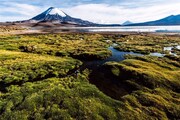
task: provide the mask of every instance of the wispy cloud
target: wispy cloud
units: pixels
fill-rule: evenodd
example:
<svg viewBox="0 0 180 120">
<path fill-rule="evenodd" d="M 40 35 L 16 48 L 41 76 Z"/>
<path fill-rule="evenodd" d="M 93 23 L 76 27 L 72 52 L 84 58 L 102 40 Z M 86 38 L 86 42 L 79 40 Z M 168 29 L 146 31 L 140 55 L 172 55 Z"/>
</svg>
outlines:
<svg viewBox="0 0 180 120">
<path fill-rule="evenodd" d="M 120 6 L 104 4 L 88 4 L 80 5 L 70 8 L 61 8 L 69 14 L 75 17 L 80 17 L 94 22 L 101 23 L 121 23 L 127 20 L 129 20 L 135 22 L 142 22 L 151 20 L 155 20 L 168 16 L 172 14 L 180 14 L 180 2 L 176 3 L 168 3 L 152 5 L 147 5 L 135 7 Z"/>
<path fill-rule="evenodd" d="M 75 1 L 69 0 L 52 0 L 54 1 L 44 0 L 27 1 L 21 0 L 9 0 L 7 3 L 7 0 L 0 0 L 1 1 L 0 8 L 1 9 L 0 14 L 0 21 L 7 21 L 16 20 L 29 19 L 42 12 L 48 8 L 48 7 L 53 6 L 58 7 L 68 14 L 74 17 L 80 18 L 94 22 L 99 23 L 121 23 L 127 20 L 129 20 L 133 22 L 142 22 L 146 21 L 159 19 L 167 16 L 173 14 L 180 14 L 180 1 L 178 0 L 152 0 L 148 2 L 147 0 L 112 0 L 95 0 L 97 1 L 91 0 L 73 0 Z"/>
<path fill-rule="evenodd" d="M 5 2 L 1 4 L 0 7 L 1 8 L 0 15 L 0 21 L 8 21 L 15 20 L 28 19 L 32 16 L 36 15 L 37 13 L 41 12 L 42 8 L 41 8 L 38 6 L 36 6 L 28 4 L 24 4 L 12 2 Z"/>
</svg>

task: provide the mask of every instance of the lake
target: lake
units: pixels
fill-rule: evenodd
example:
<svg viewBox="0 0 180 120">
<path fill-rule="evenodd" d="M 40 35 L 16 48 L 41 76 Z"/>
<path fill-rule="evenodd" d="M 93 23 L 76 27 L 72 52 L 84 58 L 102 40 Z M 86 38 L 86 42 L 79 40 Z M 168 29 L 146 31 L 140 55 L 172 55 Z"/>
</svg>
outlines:
<svg viewBox="0 0 180 120">
<path fill-rule="evenodd" d="M 180 32 L 180 26 L 124 26 L 120 27 L 94 27 L 94 28 L 92 27 L 88 28 L 90 32 Z"/>
<path fill-rule="evenodd" d="M 123 26 L 119 27 L 62 27 L 58 30 L 62 29 L 61 30 L 69 31 L 67 30 L 76 30 L 80 32 L 165 32 L 180 33 L 180 26 Z"/>
<path fill-rule="evenodd" d="M 136 33 L 143 32 L 147 32 L 152 33 L 156 32 L 163 33 L 178 33 L 179 35 L 180 31 L 180 25 L 178 26 L 127 26 L 111 27 L 72 27 L 68 26 L 68 27 L 63 26 L 59 27 L 60 26 L 48 27 L 39 26 L 37 27 L 32 27 L 31 30 L 39 30 L 45 32 L 52 33 L 69 32 L 93 32 L 91 33 L 96 32 L 138 32 Z"/>
</svg>

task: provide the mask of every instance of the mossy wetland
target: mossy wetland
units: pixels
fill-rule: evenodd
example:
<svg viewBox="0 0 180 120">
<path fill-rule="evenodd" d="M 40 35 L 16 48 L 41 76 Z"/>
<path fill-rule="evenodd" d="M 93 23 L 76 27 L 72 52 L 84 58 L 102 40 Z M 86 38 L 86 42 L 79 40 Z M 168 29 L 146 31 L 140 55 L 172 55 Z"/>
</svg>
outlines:
<svg viewBox="0 0 180 120">
<path fill-rule="evenodd" d="M 124 119 L 151 120 L 157 119 L 164 120 L 172 119 L 175 120 L 180 118 L 180 51 L 176 46 L 180 45 L 180 36 L 154 35 L 134 35 L 110 34 L 80 33 L 60 33 L 58 34 L 40 34 L 18 35 L 0 35 L 0 120 L 42 120 L 46 119 L 51 120 L 116 120 Z M 109 48 L 123 52 L 123 57 L 117 59 L 113 59 L 114 52 Z M 157 53 L 164 54 L 164 57 L 151 56 L 150 53 Z M 174 47 L 169 51 L 164 49 L 164 47 Z M 171 51 L 175 54 L 170 54 Z"/>
</svg>

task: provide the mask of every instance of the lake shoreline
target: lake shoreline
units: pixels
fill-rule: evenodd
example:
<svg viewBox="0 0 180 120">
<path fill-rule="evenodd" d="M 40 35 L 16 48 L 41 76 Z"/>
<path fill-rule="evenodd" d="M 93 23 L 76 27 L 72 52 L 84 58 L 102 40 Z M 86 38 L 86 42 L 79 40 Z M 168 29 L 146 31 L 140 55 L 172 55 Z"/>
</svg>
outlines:
<svg viewBox="0 0 180 120">
<path fill-rule="evenodd" d="M 3 28 L 5 27 L 0 25 L 0 35 L 8 35 L 6 34 L 12 35 L 31 34 L 47 34 L 66 33 L 78 33 L 97 34 L 113 34 L 132 35 L 150 35 L 148 34 L 157 35 L 174 35 L 179 36 L 180 34 L 180 26 L 130 26 L 112 27 L 87 27 L 69 26 L 37 26 L 19 25 L 10 25 L 5 29 Z M 1 26 L 2 27 L 2 31 L 1 28 Z"/>
<path fill-rule="evenodd" d="M 160 35 L 175 36 L 180 36 L 180 32 L 126 32 L 128 31 L 115 32 L 111 31 L 107 32 L 86 32 L 74 31 L 68 30 L 70 31 L 63 31 L 53 32 L 53 30 L 48 32 L 49 31 L 37 30 L 14 30 L 16 31 L 0 32 L 0 35 L 20 35 L 31 34 L 29 35 L 33 34 L 31 35 L 38 34 L 57 34 L 61 33 L 61 34 L 65 33 L 64 34 L 72 33 L 79 34 L 77 33 L 82 34 L 103 34 L 101 35 L 106 34 L 114 34 L 129 35 Z"/>
</svg>

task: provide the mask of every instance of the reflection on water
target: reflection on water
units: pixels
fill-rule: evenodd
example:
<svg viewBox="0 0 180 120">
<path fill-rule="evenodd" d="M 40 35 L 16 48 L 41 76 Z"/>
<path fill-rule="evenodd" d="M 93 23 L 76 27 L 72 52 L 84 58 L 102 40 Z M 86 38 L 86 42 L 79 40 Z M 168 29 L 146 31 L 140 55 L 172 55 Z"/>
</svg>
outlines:
<svg viewBox="0 0 180 120">
<path fill-rule="evenodd" d="M 115 42 L 113 45 L 108 48 L 112 53 L 112 56 L 104 60 L 100 60 L 88 61 L 84 61 L 84 63 L 83 67 L 86 68 L 91 69 L 91 70 L 95 69 L 100 66 L 107 62 L 111 61 L 115 61 L 117 62 L 121 61 L 125 59 L 124 56 L 128 54 L 136 55 L 141 56 L 143 56 L 143 54 L 131 52 L 126 52 L 117 50 L 112 47 L 118 46 L 117 45 Z M 151 53 L 148 55 L 153 56 L 160 57 L 164 57 L 166 54 L 159 53 L 155 52 L 157 53 Z M 168 52 L 169 50 L 171 55 L 175 55 L 176 57 L 176 54 L 171 52 L 171 49 L 172 51 L 174 47 L 164 47 L 164 51 L 168 50 Z M 175 47 L 175 48 L 180 49 L 180 45 L 176 46 Z"/>
<path fill-rule="evenodd" d="M 83 68 L 80 69 L 87 68 L 93 70 L 107 62 L 114 61 L 118 62 L 124 60 L 124 58 L 125 60 L 124 55 L 129 54 L 137 55 L 142 56 L 142 54 L 131 52 L 127 52 L 119 51 L 113 48 L 113 46 L 110 46 L 108 49 L 112 52 L 112 56 L 104 60 L 100 60 L 88 61 L 84 61 L 84 63 Z M 112 44 L 115 45 L 117 44 Z"/>
<path fill-rule="evenodd" d="M 171 51 L 173 47 L 164 47 L 164 51 Z"/>
<path fill-rule="evenodd" d="M 176 46 L 164 47 L 164 51 L 167 50 L 168 51 L 172 51 L 173 48 L 180 50 L 180 45 L 178 45 Z"/>
<path fill-rule="evenodd" d="M 172 55 L 177 56 L 177 54 L 172 52 L 174 51 L 173 50 L 174 48 L 180 50 L 180 45 L 175 46 L 165 47 L 164 48 L 163 50 L 165 51 L 169 51 L 169 54 Z M 151 56 L 163 57 L 167 54 L 157 53 L 158 52 L 154 53 L 150 53 Z"/>
<path fill-rule="evenodd" d="M 169 54 L 176 56 L 178 55 L 175 53 L 173 53 L 173 49 L 177 49 L 180 50 L 180 45 L 175 46 L 165 47 L 164 46 L 164 51 L 169 51 Z"/>
<path fill-rule="evenodd" d="M 180 45 L 179 45 L 175 47 L 178 48 L 176 49 L 180 50 Z"/>
<path fill-rule="evenodd" d="M 124 56 L 124 55 L 129 54 L 135 55 L 142 56 L 142 54 L 131 52 L 127 52 L 119 51 L 115 49 L 111 46 L 108 48 L 111 52 L 112 50 L 112 56 L 105 60 L 110 61 L 121 61 L 125 59 Z"/>
<path fill-rule="evenodd" d="M 166 55 L 164 54 L 159 53 L 155 52 L 157 53 L 150 53 L 150 56 L 163 57 Z"/>
</svg>

